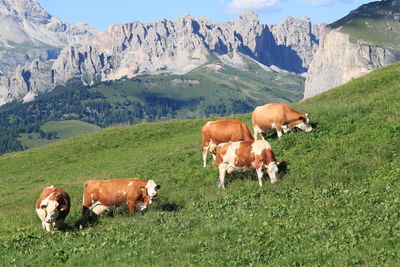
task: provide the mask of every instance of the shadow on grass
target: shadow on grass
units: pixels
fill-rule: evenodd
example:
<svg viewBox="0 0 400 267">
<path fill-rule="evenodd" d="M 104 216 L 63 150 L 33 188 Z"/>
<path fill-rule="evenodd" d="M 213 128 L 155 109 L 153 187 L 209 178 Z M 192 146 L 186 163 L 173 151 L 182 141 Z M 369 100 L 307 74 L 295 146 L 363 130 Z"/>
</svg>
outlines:
<svg viewBox="0 0 400 267">
<path fill-rule="evenodd" d="M 71 227 L 71 231 L 77 231 L 82 230 L 86 228 L 94 226 L 98 224 L 98 216 L 92 213 L 91 213 L 87 216 L 82 216 L 75 222 L 73 227 Z"/>
<path fill-rule="evenodd" d="M 184 207 L 175 203 L 164 203 L 166 204 L 162 204 L 157 208 L 160 210 L 168 212 L 178 212 Z"/>
</svg>

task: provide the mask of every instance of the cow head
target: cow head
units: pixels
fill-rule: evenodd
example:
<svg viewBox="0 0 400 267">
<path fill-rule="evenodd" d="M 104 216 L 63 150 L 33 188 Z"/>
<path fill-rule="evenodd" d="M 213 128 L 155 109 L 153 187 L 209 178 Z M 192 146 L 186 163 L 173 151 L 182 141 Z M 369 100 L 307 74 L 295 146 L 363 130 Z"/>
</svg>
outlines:
<svg viewBox="0 0 400 267">
<path fill-rule="evenodd" d="M 146 185 L 147 194 L 150 198 L 151 199 L 155 196 L 157 195 L 157 191 L 161 186 L 156 184 L 154 181 L 155 180 L 149 180 Z"/>
<path fill-rule="evenodd" d="M 307 132 L 311 132 L 312 131 L 312 127 L 310 123 L 309 116 L 309 114 L 307 113 L 305 113 L 304 116 L 299 117 L 298 120 L 299 118 L 300 123 L 296 124 L 295 127 L 296 127 Z"/>
<path fill-rule="evenodd" d="M 277 183 L 278 179 L 278 175 L 279 167 L 278 169 L 279 162 L 277 162 L 273 161 L 268 164 L 266 170 L 271 180 L 272 185 L 273 184 Z"/>
<path fill-rule="evenodd" d="M 56 221 L 59 215 L 60 211 L 63 211 L 67 209 L 67 204 L 63 197 L 57 194 L 56 194 L 54 198 L 50 199 L 47 200 L 49 201 L 43 201 L 41 204 L 40 208 L 45 211 L 45 216 L 44 221 L 47 223 L 52 223 Z"/>
</svg>

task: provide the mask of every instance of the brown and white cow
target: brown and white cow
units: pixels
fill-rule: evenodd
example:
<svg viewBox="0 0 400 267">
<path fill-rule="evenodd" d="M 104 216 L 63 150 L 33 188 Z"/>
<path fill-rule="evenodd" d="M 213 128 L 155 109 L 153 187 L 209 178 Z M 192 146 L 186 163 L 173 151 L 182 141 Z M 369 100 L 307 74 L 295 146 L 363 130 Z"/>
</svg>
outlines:
<svg viewBox="0 0 400 267">
<path fill-rule="evenodd" d="M 146 209 L 151 202 L 152 198 L 157 195 L 157 191 L 155 191 L 161 187 L 152 180 L 146 181 L 134 178 L 124 178 L 122 179 L 100 180 L 87 180 L 84 186 L 83 201 L 83 215 L 87 216 L 90 210 L 97 215 L 101 215 L 106 211 L 125 203 L 128 205 L 131 217 L 135 212 L 135 206 L 137 203 L 141 205 L 141 210 Z"/>
<path fill-rule="evenodd" d="M 202 154 L 203 158 L 203 166 L 206 167 L 207 152 L 211 152 L 215 161 L 215 158 L 214 154 L 216 146 L 221 143 L 225 143 L 231 141 L 250 141 L 254 139 L 245 123 L 239 120 L 233 119 L 223 119 L 225 120 L 211 121 L 207 122 L 202 128 L 202 132 L 203 150 Z"/>
<path fill-rule="evenodd" d="M 312 131 L 312 127 L 309 120 L 309 116 L 306 112 L 305 114 L 297 112 L 285 104 L 274 103 L 270 104 L 267 104 L 263 106 L 256 107 L 252 114 L 252 121 L 254 132 L 254 137 L 257 141 L 257 136 L 260 134 L 263 140 L 265 132 L 272 129 L 276 129 L 279 139 L 282 135 L 282 131 L 285 133 L 293 130 L 294 127 L 296 127 L 307 132 Z"/>
<path fill-rule="evenodd" d="M 270 145 L 266 140 L 256 140 L 254 141 L 244 141 L 224 143 L 218 145 L 216 149 L 216 163 L 218 164 L 219 172 L 219 180 L 220 178 L 219 187 L 221 188 L 225 188 L 225 184 L 224 182 L 226 173 L 230 174 L 235 170 L 241 170 L 256 169 L 260 188 L 263 184 L 262 179 L 265 170 L 271 179 L 271 183 L 276 183 L 278 179 L 278 167 L 279 163 L 276 161 Z"/>
<path fill-rule="evenodd" d="M 37 200 L 35 208 L 38 215 L 42 222 L 42 226 L 46 231 L 50 232 L 53 227 L 60 229 L 63 224 L 65 219 L 69 213 L 70 209 L 70 198 L 67 192 L 66 193 L 63 189 L 52 186 L 44 188 L 43 190 L 38 200 Z"/>
</svg>

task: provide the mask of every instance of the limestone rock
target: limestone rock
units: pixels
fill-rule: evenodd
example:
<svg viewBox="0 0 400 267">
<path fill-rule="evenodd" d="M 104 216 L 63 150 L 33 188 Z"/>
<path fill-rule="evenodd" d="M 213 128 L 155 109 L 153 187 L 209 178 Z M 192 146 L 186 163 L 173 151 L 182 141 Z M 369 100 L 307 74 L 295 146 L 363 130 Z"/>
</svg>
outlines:
<svg viewBox="0 0 400 267">
<path fill-rule="evenodd" d="M 87 43 L 67 45 L 60 53 L 49 70 L 42 68 L 38 71 L 49 72 L 45 73 L 32 72 L 31 67 L 20 69 L 22 73 L 30 72 L 28 79 L 16 81 L 22 77 L 19 73 L 15 74 L 11 81 L 0 83 L 0 101 L 7 102 L 13 99 L 23 98 L 23 92 L 29 92 L 40 93 L 32 84 L 31 79 L 35 79 L 38 74 L 42 90 L 47 91 L 74 78 L 80 79 L 83 84 L 90 85 L 97 81 L 105 81 L 133 77 L 140 74 L 181 74 L 186 73 L 216 58 L 223 62 L 236 68 L 247 68 L 243 62 L 243 57 L 249 57 L 267 69 L 271 68 L 275 70 L 302 73 L 306 71 L 318 44 L 325 25 L 312 26 L 308 18 L 289 18 L 277 25 L 270 25 L 260 24 L 256 13 L 249 11 L 244 11 L 235 22 L 214 23 L 206 17 L 198 18 L 185 15 L 173 21 L 163 19 L 155 23 L 148 24 L 137 22 L 111 26 L 104 32 Z M 5 89 L 4 84 L 10 84 Z M 44 82 L 47 76 L 49 80 Z M 25 85 L 25 89 L 20 88 Z"/>
<path fill-rule="evenodd" d="M 387 49 L 380 47 L 362 45 L 349 41 L 349 35 L 340 32 L 336 30 L 332 30 L 324 36 L 309 68 L 305 85 L 305 89 L 304 98 L 309 98 L 316 95 L 345 83 L 353 79 L 364 75 L 373 70 L 393 63 L 399 60 L 396 56 Z"/>
</svg>

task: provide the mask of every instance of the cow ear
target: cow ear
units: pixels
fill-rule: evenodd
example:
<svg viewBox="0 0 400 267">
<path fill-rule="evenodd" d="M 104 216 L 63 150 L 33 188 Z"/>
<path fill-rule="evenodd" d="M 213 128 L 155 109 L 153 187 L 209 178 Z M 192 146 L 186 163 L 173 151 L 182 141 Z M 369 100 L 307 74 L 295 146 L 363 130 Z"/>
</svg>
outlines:
<svg viewBox="0 0 400 267">
<path fill-rule="evenodd" d="M 60 211 L 65 211 L 67 208 L 68 202 L 66 198 L 62 196 L 61 197 L 59 201 L 60 201 L 59 203 Z"/>
</svg>

